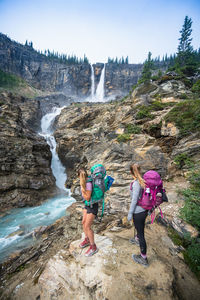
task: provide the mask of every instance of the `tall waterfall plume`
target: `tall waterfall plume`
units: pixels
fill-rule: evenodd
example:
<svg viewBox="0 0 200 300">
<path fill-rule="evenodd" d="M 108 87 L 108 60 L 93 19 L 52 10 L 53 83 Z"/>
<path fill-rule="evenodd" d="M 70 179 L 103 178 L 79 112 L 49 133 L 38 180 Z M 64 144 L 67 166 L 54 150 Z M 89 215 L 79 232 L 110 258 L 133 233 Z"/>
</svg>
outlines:
<svg viewBox="0 0 200 300">
<path fill-rule="evenodd" d="M 94 69 L 92 65 L 91 66 L 91 95 L 88 100 L 91 102 L 104 102 L 105 100 L 104 96 L 105 94 L 104 88 L 105 84 L 105 63 L 104 65 L 101 72 L 100 80 L 95 93 L 95 86 Z"/>
</svg>

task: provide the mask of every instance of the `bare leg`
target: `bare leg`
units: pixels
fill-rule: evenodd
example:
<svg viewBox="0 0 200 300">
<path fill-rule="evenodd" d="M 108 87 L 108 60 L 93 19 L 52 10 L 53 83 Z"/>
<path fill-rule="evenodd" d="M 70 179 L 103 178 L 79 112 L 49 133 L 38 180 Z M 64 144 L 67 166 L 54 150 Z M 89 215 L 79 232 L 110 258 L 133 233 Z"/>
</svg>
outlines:
<svg viewBox="0 0 200 300">
<path fill-rule="evenodd" d="M 83 230 L 85 234 L 85 238 L 89 237 L 87 236 L 85 227 L 87 215 L 87 210 L 85 209 L 83 209 L 83 216 L 82 220 Z"/>
<path fill-rule="evenodd" d="M 94 245 L 94 233 L 92 229 L 91 230 L 91 226 L 94 220 L 95 216 L 94 214 L 90 213 L 91 214 L 87 214 L 85 223 L 84 227 L 85 225 L 85 231 L 86 235 L 89 239 L 91 245 Z"/>
</svg>

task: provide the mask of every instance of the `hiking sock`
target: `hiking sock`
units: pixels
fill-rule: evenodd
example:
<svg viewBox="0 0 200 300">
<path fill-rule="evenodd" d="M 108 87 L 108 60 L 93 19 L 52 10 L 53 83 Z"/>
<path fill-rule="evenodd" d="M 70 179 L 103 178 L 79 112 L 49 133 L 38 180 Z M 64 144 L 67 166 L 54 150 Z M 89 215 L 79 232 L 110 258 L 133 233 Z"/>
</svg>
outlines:
<svg viewBox="0 0 200 300">
<path fill-rule="evenodd" d="M 142 258 L 147 259 L 147 255 L 146 254 L 142 254 L 141 252 L 141 257 L 144 257 Z"/>
</svg>

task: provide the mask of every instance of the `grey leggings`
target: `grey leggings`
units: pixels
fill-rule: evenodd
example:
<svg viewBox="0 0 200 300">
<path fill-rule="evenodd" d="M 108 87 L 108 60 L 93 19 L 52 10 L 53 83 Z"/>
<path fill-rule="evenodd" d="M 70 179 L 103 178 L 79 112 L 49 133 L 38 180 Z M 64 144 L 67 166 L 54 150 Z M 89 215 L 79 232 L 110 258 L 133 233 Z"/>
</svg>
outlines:
<svg viewBox="0 0 200 300">
<path fill-rule="evenodd" d="M 134 214 L 133 215 L 134 226 L 135 226 L 137 232 L 137 236 L 139 240 L 140 248 L 142 254 L 145 255 L 146 255 L 147 249 L 146 243 L 144 235 L 145 219 L 146 221 L 147 213 L 149 212 L 145 211 L 140 213 Z"/>
</svg>

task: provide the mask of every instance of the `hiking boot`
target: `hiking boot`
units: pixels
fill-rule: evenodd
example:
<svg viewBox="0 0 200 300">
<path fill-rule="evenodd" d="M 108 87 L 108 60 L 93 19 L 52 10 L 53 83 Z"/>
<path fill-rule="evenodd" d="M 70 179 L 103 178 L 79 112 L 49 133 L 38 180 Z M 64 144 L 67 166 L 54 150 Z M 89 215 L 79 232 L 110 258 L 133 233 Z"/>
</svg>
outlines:
<svg viewBox="0 0 200 300">
<path fill-rule="evenodd" d="M 130 238 L 129 241 L 130 243 L 135 245 L 139 246 L 139 239 L 137 239 L 133 237 L 134 238 Z"/>
<path fill-rule="evenodd" d="M 92 245 L 91 244 L 90 248 L 86 251 L 85 256 L 91 256 L 98 252 L 98 247 L 97 249 L 96 244 Z"/>
<path fill-rule="evenodd" d="M 87 238 L 85 238 L 84 241 L 79 244 L 80 249 L 81 248 L 84 248 L 90 245 L 89 239 Z"/>
<path fill-rule="evenodd" d="M 144 258 L 140 255 L 134 255 L 133 253 L 132 257 L 135 262 L 145 266 L 147 267 L 148 265 L 148 261 L 146 257 L 146 259 Z"/>
</svg>

